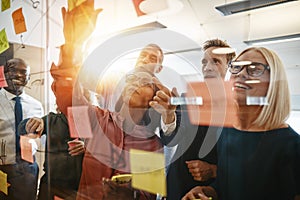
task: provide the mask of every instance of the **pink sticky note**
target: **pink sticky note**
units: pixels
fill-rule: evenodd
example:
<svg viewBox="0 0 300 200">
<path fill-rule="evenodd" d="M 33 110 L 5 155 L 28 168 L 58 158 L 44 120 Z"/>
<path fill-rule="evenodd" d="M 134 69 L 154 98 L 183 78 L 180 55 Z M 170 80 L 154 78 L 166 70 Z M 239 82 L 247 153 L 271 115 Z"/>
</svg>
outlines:
<svg viewBox="0 0 300 200">
<path fill-rule="evenodd" d="M 22 159 L 32 163 L 35 161 L 33 161 L 32 148 L 32 144 L 28 141 L 31 139 L 26 136 L 22 136 L 21 134 L 20 139 L 21 153 L 21 157 Z"/>
<path fill-rule="evenodd" d="M 0 66 L 0 88 L 5 87 L 7 87 L 8 86 L 5 78 L 4 71 L 4 66 Z"/>
<path fill-rule="evenodd" d="M 70 133 L 70 137 L 73 138 L 92 138 L 92 132 L 91 125 L 88 113 L 88 107 L 86 106 L 78 106 L 74 107 L 68 107 L 68 121 Z"/>
</svg>

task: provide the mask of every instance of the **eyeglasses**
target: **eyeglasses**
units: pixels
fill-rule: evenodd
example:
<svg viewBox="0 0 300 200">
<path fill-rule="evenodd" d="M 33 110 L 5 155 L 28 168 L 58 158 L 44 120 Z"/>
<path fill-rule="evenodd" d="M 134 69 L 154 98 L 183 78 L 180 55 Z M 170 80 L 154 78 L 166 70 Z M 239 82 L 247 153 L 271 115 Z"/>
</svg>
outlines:
<svg viewBox="0 0 300 200">
<path fill-rule="evenodd" d="M 267 65 L 260 63 L 256 62 L 244 61 L 232 61 L 234 62 L 230 62 L 228 66 L 229 68 L 229 72 L 233 74 L 237 74 L 240 73 L 246 66 L 246 70 L 249 76 L 256 77 L 257 77 L 261 76 L 264 72 L 265 70 L 269 70 L 270 72 L 270 67 Z"/>
</svg>

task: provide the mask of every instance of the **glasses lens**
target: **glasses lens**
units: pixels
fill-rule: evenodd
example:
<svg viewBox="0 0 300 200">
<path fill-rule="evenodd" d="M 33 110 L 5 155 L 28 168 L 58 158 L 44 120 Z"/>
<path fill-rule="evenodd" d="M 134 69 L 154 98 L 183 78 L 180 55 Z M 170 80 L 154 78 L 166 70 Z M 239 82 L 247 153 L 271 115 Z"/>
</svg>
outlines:
<svg viewBox="0 0 300 200">
<path fill-rule="evenodd" d="M 262 64 L 258 63 L 252 63 L 252 64 L 247 66 L 247 72 L 250 76 L 254 76 L 255 77 L 259 76 L 263 73 L 265 68 Z"/>
<path fill-rule="evenodd" d="M 240 72 L 242 70 L 243 66 L 234 64 L 230 64 L 229 66 L 229 70 L 232 74 L 236 74 Z"/>
</svg>

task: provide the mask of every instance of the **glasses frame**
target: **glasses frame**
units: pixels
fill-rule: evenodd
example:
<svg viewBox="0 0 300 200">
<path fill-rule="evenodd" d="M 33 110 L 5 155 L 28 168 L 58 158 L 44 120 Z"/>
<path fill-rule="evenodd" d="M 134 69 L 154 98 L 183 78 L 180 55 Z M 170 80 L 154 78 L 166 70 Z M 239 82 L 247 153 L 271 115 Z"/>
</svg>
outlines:
<svg viewBox="0 0 300 200">
<path fill-rule="evenodd" d="M 231 70 L 233 65 L 234 66 L 232 63 L 236 62 L 237 61 L 233 61 L 228 64 L 228 69 L 231 74 L 239 74 L 246 66 L 246 71 L 249 76 L 254 77 L 259 77 L 263 75 L 266 70 L 270 71 L 270 67 L 269 65 L 257 62 L 247 62 L 247 64 L 235 65 L 235 66 L 242 66 L 238 72 L 232 72 Z M 260 73 L 256 75 L 252 75 L 254 74 L 249 73 L 249 69 L 251 65 L 254 66 L 258 65 L 262 65 L 264 68 L 264 70 Z M 241 62 L 243 61 L 239 61 L 237 62 Z"/>
</svg>

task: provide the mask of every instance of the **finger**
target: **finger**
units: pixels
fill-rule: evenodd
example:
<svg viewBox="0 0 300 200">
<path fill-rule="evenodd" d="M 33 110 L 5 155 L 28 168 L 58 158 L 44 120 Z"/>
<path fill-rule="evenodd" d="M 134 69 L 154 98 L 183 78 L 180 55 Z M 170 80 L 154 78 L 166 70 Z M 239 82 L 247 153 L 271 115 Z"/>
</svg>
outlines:
<svg viewBox="0 0 300 200">
<path fill-rule="evenodd" d="M 191 175 L 195 178 L 199 179 L 200 181 L 202 178 L 201 173 L 191 173 Z"/>
<path fill-rule="evenodd" d="M 163 111 L 164 113 L 165 109 L 165 108 L 156 101 L 150 101 L 149 104 L 153 109 L 157 111 L 157 112 L 162 114 Z"/>
<path fill-rule="evenodd" d="M 153 98 L 158 97 L 163 101 L 166 102 L 170 102 L 169 101 L 170 98 L 169 93 L 164 92 L 166 91 L 160 90 L 156 92 L 156 96 Z"/>
<path fill-rule="evenodd" d="M 36 119 L 29 119 L 27 123 L 26 124 L 26 129 L 27 133 L 34 133 L 36 129 L 37 129 L 40 124 L 37 120 L 36 122 Z"/>
<path fill-rule="evenodd" d="M 169 108 L 169 104 L 168 101 L 157 96 L 155 96 L 154 95 L 153 100 L 163 107 L 163 108 L 168 109 Z"/>
<path fill-rule="evenodd" d="M 40 120 L 40 123 L 36 130 L 37 132 L 41 133 L 42 132 L 44 128 L 44 124 L 43 120 Z"/>
<path fill-rule="evenodd" d="M 192 160 L 190 161 L 186 161 L 187 167 L 190 168 L 199 168 L 200 166 L 198 160 Z"/>
<path fill-rule="evenodd" d="M 190 173 L 194 174 L 198 174 L 201 173 L 200 168 L 189 168 Z"/>
<path fill-rule="evenodd" d="M 63 20 L 64 19 L 66 14 L 66 8 L 64 7 L 63 6 L 61 10 L 62 16 Z"/>
<path fill-rule="evenodd" d="M 173 97 L 179 97 L 179 94 L 176 87 L 173 87 L 171 93 Z"/>
<path fill-rule="evenodd" d="M 98 8 L 100 9 L 95 10 L 95 14 L 96 16 L 101 12 L 104 10 L 102 8 Z"/>
<path fill-rule="evenodd" d="M 195 195 L 191 192 L 189 192 L 189 193 L 185 195 L 182 199 L 183 200 L 192 200 L 196 199 Z"/>
<path fill-rule="evenodd" d="M 198 196 L 202 199 L 200 200 L 209 200 L 212 199 L 208 197 L 203 194 L 199 193 L 198 192 Z"/>
</svg>

